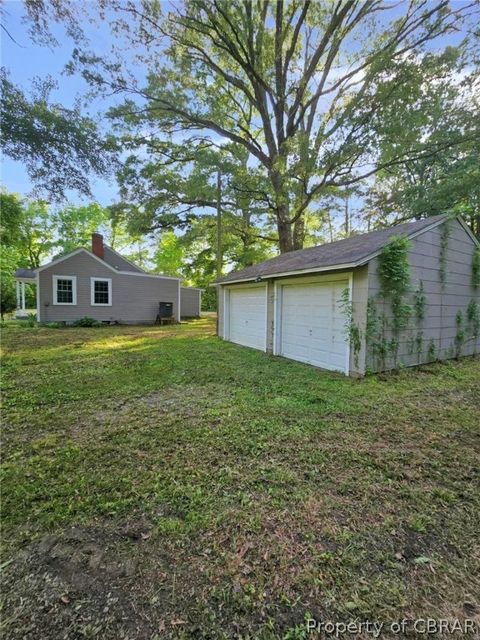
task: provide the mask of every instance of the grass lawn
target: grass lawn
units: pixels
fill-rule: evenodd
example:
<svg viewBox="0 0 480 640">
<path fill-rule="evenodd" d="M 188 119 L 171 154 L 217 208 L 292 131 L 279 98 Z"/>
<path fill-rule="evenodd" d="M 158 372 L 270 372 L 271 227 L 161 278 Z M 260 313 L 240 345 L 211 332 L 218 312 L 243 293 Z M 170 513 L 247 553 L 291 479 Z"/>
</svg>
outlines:
<svg viewBox="0 0 480 640">
<path fill-rule="evenodd" d="M 466 359 L 358 381 L 217 340 L 211 318 L 172 327 L 109 327 L 94 329 L 6 328 L 3 333 L 3 624 L 4 638 L 52 639 L 255 638 L 305 638 L 304 621 L 308 613 L 318 620 L 395 620 L 405 617 L 461 618 L 480 615 L 479 524 L 480 360 Z"/>
</svg>

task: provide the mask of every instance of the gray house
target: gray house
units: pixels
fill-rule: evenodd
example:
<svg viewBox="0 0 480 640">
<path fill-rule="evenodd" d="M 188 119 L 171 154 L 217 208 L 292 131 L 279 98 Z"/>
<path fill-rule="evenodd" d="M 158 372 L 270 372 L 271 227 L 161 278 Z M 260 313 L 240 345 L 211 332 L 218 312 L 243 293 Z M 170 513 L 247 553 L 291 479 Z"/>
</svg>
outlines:
<svg viewBox="0 0 480 640">
<path fill-rule="evenodd" d="M 201 304 L 201 289 L 182 287 L 179 278 L 149 274 L 103 243 L 103 237 L 99 234 L 92 234 L 92 251 L 80 248 L 32 271 L 21 269 L 16 271 L 18 318 L 25 314 L 25 283 L 36 283 L 37 303 L 37 321 L 42 322 L 72 322 L 86 316 L 100 321 L 133 324 L 153 324 L 157 315 L 160 302 L 171 303 L 173 307 L 173 316 L 177 322 L 183 317 L 199 317 Z"/>
<path fill-rule="evenodd" d="M 225 340 L 316 366 L 357 376 L 403 366 L 411 366 L 435 360 L 474 354 L 480 352 L 480 244 L 463 220 L 440 215 L 318 246 L 291 252 L 229 274 L 218 281 L 219 318 L 218 333 Z M 400 282 L 395 266 L 402 266 Z"/>
</svg>

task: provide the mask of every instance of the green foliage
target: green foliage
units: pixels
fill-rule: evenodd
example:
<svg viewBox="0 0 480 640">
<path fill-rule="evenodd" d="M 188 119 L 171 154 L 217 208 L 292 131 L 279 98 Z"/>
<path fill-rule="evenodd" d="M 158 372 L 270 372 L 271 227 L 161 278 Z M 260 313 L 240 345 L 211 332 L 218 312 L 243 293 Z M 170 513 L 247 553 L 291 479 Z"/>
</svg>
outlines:
<svg viewBox="0 0 480 640">
<path fill-rule="evenodd" d="M 374 298 L 370 297 L 367 302 L 366 337 L 367 344 L 371 344 L 373 342 L 378 330 L 378 318 L 376 306 Z"/>
<path fill-rule="evenodd" d="M 411 307 L 404 302 L 404 297 L 408 291 L 410 284 L 410 271 L 408 259 L 408 253 L 410 246 L 410 241 L 404 237 L 393 237 L 389 242 L 382 250 L 378 258 L 379 265 L 378 270 L 381 286 L 381 294 L 384 299 L 390 302 L 393 319 L 392 324 L 393 331 L 397 333 L 407 325 L 411 312 Z"/>
<path fill-rule="evenodd" d="M 2 322 L 4 319 L 4 315 L 9 313 L 16 309 L 16 293 L 14 289 L 6 283 L 7 284 L 2 284 L 0 291 L 0 311 Z"/>
<path fill-rule="evenodd" d="M 455 357 L 458 358 L 461 356 L 462 349 L 466 338 L 466 333 L 463 324 L 464 320 L 462 311 L 458 310 L 455 318 L 456 326 L 456 334 L 454 339 L 455 351 Z"/>
<path fill-rule="evenodd" d="M 155 267 L 157 272 L 165 275 L 177 277 L 182 276 L 182 269 L 184 265 L 184 249 L 178 236 L 172 231 L 167 231 L 162 233 L 159 244 L 154 256 Z"/>
<path fill-rule="evenodd" d="M 91 248 L 91 234 L 108 225 L 109 219 L 108 210 L 95 203 L 90 204 L 78 206 L 68 205 L 50 214 L 49 218 L 55 229 L 58 239 L 55 244 L 56 249 L 60 255 L 68 253 L 80 247 Z"/>
<path fill-rule="evenodd" d="M 421 360 L 421 358 L 423 350 L 423 331 L 418 331 L 415 337 L 415 342 L 414 340 L 416 354 L 417 354 L 418 359 Z"/>
<path fill-rule="evenodd" d="M 480 286 L 480 247 L 476 246 L 473 253 L 472 260 L 472 285 L 474 289 L 478 289 Z"/>
<path fill-rule="evenodd" d="M 217 296 L 218 296 L 216 288 L 214 286 L 206 287 L 201 297 L 201 305 L 202 311 L 212 312 L 217 311 Z"/>
<path fill-rule="evenodd" d="M 398 148 L 420 138 L 436 152 L 397 165 L 379 173 L 369 193 L 369 206 L 374 220 L 415 220 L 444 213 L 463 216 L 476 235 L 480 236 L 480 220 L 478 216 L 478 204 L 480 196 L 480 139 L 478 135 L 478 106 L 472 96 L 472 90 L 477 72 L 475 63 L 465 70 L 464 82 L 451 81 L 460 76 L 459 72 L 466 60 L 464 46 L 456 48 L 449 46 L 434 54 L 423 55 L 420 65 L 413 60 L 409 64 L 409 95 L 423 102 L 421 112 L 397 105 L 397 109 L 389 113 L 387 126 L 395 129 L 396 135 L 380 142 L 382 157 L 386 159 Z M 424 83 L 427 76 L 433 79 Z"/>
<path fill-rule="evenodd" d="M 95 319 L 94 319 L 90 317 L 86 316 L 84 317 L 79 319 L 74 322 L 74 326 L 79 327 L 99 327 L 103 326 L 103 324 Z"/>
<path fill-rule="evenodd" d="M 0 101 L 2 128 L 2 147 L 5 154 L 22 163 L 33 183 L 48 195 L 48 199 L 57 201 L 64 199 L 66 189 L 73 189 L 84 195 L 90 195 L 89 175 L 93 174 L 104 176 L 110 172 L 110 146 L 102 137 L 94 121 L 81 115 L 80 108 L 68 109 L 61 105 L 49 102 L 49 96 L 55 85 L 51 79 L 36 83 L 36 92 L 31 99 L 11 82 L 4 68 L 0 73 L 1 96 Z"/>
<path fill-rule="evenodd" d="M 424 288 L 423 281 L 420 281 L 419 287 L 414 293 L 414 305 L 415 315 L 418 322 L 420 322 L 424 319 L 425 315 L 426 297 L 424 292 Z"/>
<path fill-rule="evenodd" d="M 446 281 L 446 265 L 447 257 L 448 243 L 450 235 L 450 226 L 447 220 L 442 226 L 441 230 L 440 249 L 440 253 L 439 260 L 440 264 L 439 271 L 439 275 L 440 281 L 442 285 L 442 289 L 444 289 Z"/>
<path fill-rule="evenodd" d="M 352 301 L 350 299 L 350 288 L 346 288 L 342 291 L 340 305 L 345 317 L 345 323 L 344 330 L 346 337 L 350 344 L 353 350 L 355 364 L 358 368 L 359 362 L 359 354 L 362 344 L 362 337 L 360 329 L 354 320 L 354 309 Z"/>
<path fill-rule="evenodd" d="M 282 252 L 301 248 L 307 234 L 306 225 L 320 198 L 332 189 L 347 190 L 375 171 L 434 156 L 467 138 L 471 130 L 470 119 L 456 117 L 460 108 L 446 88 L 458 86 L 448 79 L 469 75 L 470 50 L 467 46 L 450 47 L 437 53 L 434 45 L 427 45 L 462 20 L 466 7 L 453 12 L 421 5 L 400 21 L 393 8 L 387 6 L 381 20 L 376 20 L 377 5 L 364 3 L 349 10 L 331 3 L 222 3 L 221 7 L 202 0 L 182 3 L 178 11 L 161 13 L 158 3 L 149 3 L 148 10 L 131 11 L 126 21 L 119 3 L 110 5 L 112 18 L 122 36 L 113 42 L 115 53 L 125 60 L 124 37 L 131 41 L 135 63 L 141 62 L 148 86 L 135 82 L 126 65 L 106 59 L 104 51 L 88 54 L 76 49 L 70 69 L 80 71 L 97 90 L 125 92 L 125 103 L 111 110 L 111 116 L 122 130 L 125 149 L 133 152 L 122 181 L 129 193 L 130 202 L 147 202 L 138 214 L 145 226 L 166 229 L 169 224 L 187 225 L 195 207 L 211 200 L 211 185 L 199 178 L 193 201 L 178 186 L 185 166 L 214 151 L 221 136 L 228 161 L 236 161 L 239 147 L 248 158 L 241 170 L 259 173 L 251 182 L 242 177 L 240 194 L 265 211 Z M 347 70 L 344 63 L 351 55 L 351 40 L 359 44 L 351 67 Z M 359 72 L 364 79 L 361 91 L 351 80 Z M 236 197 L 233 211 L 239 221 L 242 203 Z M 442 113 L 441 135 L 434 135 Z M 48 12 L 44 2 L 34 15 Z M 62 10 L 61 19 L 68 21 L 69 11 Z M 155 163 L 140 157 L 155 155 Z M 210 175 L 216 166 L 208 161 Z"/>
<path fill-rule="evenodd" d="M 0 210 L 1 214 L 0 221 L 0 241 L 2 245 L 8 245 L 12 246 L 18 243 L 20 239 L 20 226 L 22 221 L 23 213 L 22 201 L 17 194 L 7 193 L 4 189 L 0 189 Z"/>
<path fill-rule="evenodd" d="M 466 316 L 467 321 L 470 332 L 475 341 L 478 339 L 480 332 L 480 307 L 477 301 L 472 299 L 469 303 L 467 307 Z"/>
<path fill-rule="evenodd" d="M 32 328 L 36 326 L 37 324 L 37 320 L 36 313 L 30 313 L 27 315 L 27 319 L 25 321 L 28 326 Z"/>
<path fill-rule="evenodd" d="M 437 354 L 436 345 L 434 339 L 432 338 L 429 343 L 428 349 L 427 351 L 428 359 L 433 362 L 436 358 Z"/>
</svg>

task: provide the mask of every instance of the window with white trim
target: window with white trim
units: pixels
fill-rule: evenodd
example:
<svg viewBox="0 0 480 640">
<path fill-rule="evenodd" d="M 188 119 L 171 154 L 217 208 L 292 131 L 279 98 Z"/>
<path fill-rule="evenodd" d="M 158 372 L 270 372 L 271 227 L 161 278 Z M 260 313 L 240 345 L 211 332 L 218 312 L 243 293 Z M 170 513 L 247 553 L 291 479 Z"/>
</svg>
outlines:
<svg viewBox="0 0 480 640">
<path fill-rule="evenodd" d="M 108 278 L 99 278 L 91 277 L 91 306 L 112 306 L 112 280 Z"/>
<path fill-rule="evenodd" d="M 76 276 L 67 276 L 53 275 L 53 305 L 76 305 L 77 303 Z"/>
</svg>

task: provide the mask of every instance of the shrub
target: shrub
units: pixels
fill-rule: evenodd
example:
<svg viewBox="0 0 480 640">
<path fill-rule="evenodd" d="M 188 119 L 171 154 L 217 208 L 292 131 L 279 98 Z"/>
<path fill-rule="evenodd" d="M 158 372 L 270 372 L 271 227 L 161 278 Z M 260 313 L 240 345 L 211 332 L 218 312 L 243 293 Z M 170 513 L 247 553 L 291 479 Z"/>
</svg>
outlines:
<svg viewBox="0 0 480 640">
<path fill-rule="evenodd" d="M 6 283 L 2 282 L 0 293 L 0 310 L 2 322 L 4 318 L 4 314 L 10 313 L 11 311 L 15 310 L 16 306 L 16 295 L 14 289 L 10 287 Z"/>
<path fill-rule="evenodd" d="M 29 313 L 25 322 L 28 327 L 35 327 L 37 323 L 37 318 L 35 313 Z"/>
<path fill-rule="evenodd" d="M 96 327 L 103 326 L 102 323 L 92 318 L 86 316 L 84 317 L 79 319 L 74 322 L 74 326 L 81 327 Z"/>
</svg>

